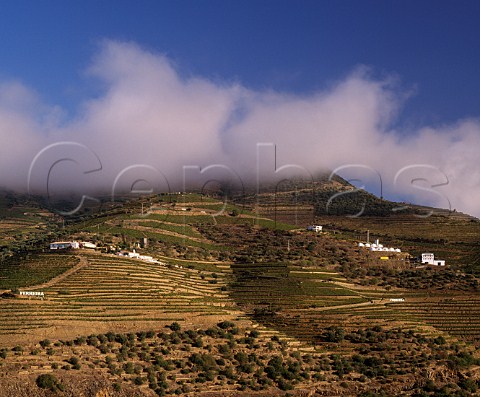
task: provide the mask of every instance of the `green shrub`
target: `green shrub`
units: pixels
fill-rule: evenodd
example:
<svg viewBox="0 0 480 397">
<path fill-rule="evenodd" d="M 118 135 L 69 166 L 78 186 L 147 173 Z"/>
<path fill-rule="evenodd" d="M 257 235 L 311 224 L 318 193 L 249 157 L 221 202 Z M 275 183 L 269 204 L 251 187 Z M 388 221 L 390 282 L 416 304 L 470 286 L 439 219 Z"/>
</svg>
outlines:
<svg viewBox="0 0 480 397">
<path fill-rule="evenodd" d="M 79 359 L 76 357 L 74 356 L 72 357 L 68 360 L 66 361 L 73 365 L 75 365 L 79 363 Z"/>
<path fill-rule="evenodd" d="M 78 338 L 74 340 L 74 344 L 77 345 L 84 345 L 86 342 L 86 338 L 82 336 L 83 337 L 78 337 Z"/>
<path fill-rule="evenodd" d="M 141 385 L 145 382 L 144 378 L 143 378 L 139 376 L 138 376 L 136 377 L 135 377 L 133 381 L 135 385 Z"/>
<path fill-rule="evenodd" d="M 54 375 L 50 374 L 42 374 L 37 377 L 36 382 L 37 386 L 40 388 L 44 389 L 48 389 L 54 391 L 58 388 L 61 389 L 64 387 L 59 388 L 60 384 Z"/>
<path fill-rule="evenodd" d="M 176 332 L 181 330 L 181 326 L 176 322 L 173 322 L 169 327 L 172 331 Z"/>
<path fill-rule="evenodd" d="M 458 384 L 461 388 L 469 392 L 474 393 L 476 392 L 478 388 L 476 383 L 475 380 L 471 379 L 462 379 Z"/>
<path fill-rule="evenodd" d="M 217 326 L 222 329 L 227 329 L 232 328 L 236 325 L 233 322 L 229 321 L 223 321 L 219 323 L 218 322 Z"/>
</svg>

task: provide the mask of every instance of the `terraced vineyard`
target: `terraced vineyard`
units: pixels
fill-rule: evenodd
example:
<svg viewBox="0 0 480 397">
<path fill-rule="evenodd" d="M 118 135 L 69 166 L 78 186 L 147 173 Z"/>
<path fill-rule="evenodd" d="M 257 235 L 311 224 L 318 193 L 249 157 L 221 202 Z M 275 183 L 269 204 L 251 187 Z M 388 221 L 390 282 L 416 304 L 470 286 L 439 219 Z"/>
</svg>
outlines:
<svg viewBox="0 0 480 397">
<path fill-rule="evenodd" d="M 46 254 L 35 254 L 19 262 L 9 262 L 0 264 L 0 289 L 17 289 L 43 283 L 51 279 L 60 275 L 78 263 L 78 258 L 73 255 L 66 255 L 60 254 L 56 255 Z"/>
<path fill-rule="evenodd" d="M 349 283 L 338 274 L 330 271 L 318 271 L 279 264 L 257 264 L 253 265 L 232 265 L 236 281 L 232 286 L 233 296 L 240 306 L 265 326 L 277 329 L 299 340 L 315 344 L 322 340 L 322 336 L 329 327 L 343 327 L 346 331 L 358 328 L 364 328 L 376 324 L 382 326 L 401 326 L 413 329 L 425 329 L 433 332 L 431 327 L 454 337 L 477 344 L 480 342 L 480 296 L 454 292 L 444 293 L 409 290 L 359 287 Z M 402 298 L 406 301 L 390 302 L 392 298 Z"/>
<path fill-rule="evenodd" d="M 142 261 L 103 255 L 89 255 L 85 257 L 89 263 L 53 285 L 42 290 L 45 294 L 45 300 L 31 299 L 3 300 L 0 315 L 0 334 L 28 335 L 34 329 L 36 335 L 43 333 L 48 334 L 59 328 L 65 335 L 73 335 L 93 329 L 113 329 L 134 328 L 138 326 L 159 327 L 166 322 L 177 321 L 189 323 L 207 323 L 210 315 L 215 320 L 229 317 L 233 311 L 234 304 L 228 297 L 227 292 L 221 290 L 228 269 L 220 268 L 214 273 L 205 273 L 178 265 L 169 265 L 149 264 Z"/>
<path fill-rule="evenodd" d="M 367 308 L 360 307 L 347 310 L 338 309 L 334 314 L 342 314 L 352 316 L 361 316 L 369 320 L 395 321 L 407 323 L 426 324 L 434 327 L 449 334 L 465 340 L 469 340 L 477 343 L 480 342 L 480 297 L 476 296 L 453 296 L 447 297 L 417 297 L 407 298 L 405 302 L 391 303 L 386 303 Z"/>
<path fill-rule="evenodd" d="M 371 298 L 363 293 L 350 288 L 345 279 L 337 273 L 330 271 L 322 271 L 289 266 L 279 263 L 268 263 L 264 264 L 236 264 L 231 266 L 236 281 L 232 285 L 232 296 L 239 304 L 241 308 L 252 315 L 255 320 L 267 326 L 283 332 L 297 339 L 310 342 L 314 341 L 318 335 L 318 329 L 323 329 L 324 323 L 322 316 L 323 311 L 329 308 L 357 306 L 369 302 Z M 338 318 L 332 323 L 339 324 Z"/>
<path fill-rule="evenodd" d="M 277 306 L 282 309 L 292 306 L 299 308 L 315 307 L 348 304 L 361 302 L 367 300 L 356 292 L 349 289 L 330 282 L 332 280 L 344 280 L 338 273 L 328 272 L 313 272 L 299 269 L 293 270 L 285 264 L 236 264 L 231 266 L 237 281 L 232 285 L 233 295 L 238 301 L 247 306 L 267 305 L 268 307 Z"/>
</svg>

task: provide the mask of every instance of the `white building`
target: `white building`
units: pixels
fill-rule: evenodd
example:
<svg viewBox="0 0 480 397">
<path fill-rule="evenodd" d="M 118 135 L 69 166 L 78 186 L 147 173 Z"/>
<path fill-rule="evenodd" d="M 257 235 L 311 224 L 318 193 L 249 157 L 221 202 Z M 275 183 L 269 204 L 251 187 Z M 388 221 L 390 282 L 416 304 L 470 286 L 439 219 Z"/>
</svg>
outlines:
<svg viewBox="0 0 480 397">
<path fill-rule="evenodd" d="M 157 260 L 150 256 L 146 255 L 141 255 L 137 258 L 139 259 L 150 263 L 160 263 Z"/>
<path fill-rule="evenodd" d="M 445 260 L 436 260 L 433 253 L 422 253 L 422 260 L 421 258 L 422 263 L 437 266 L 445 266 Z"/>
<path fill-rule="evenodd" d="M 316 225 L 309 225 L 311 226 L 307 226 L 307 230 L 311 231 L 320 232 L 322 231 L 323 227 L 324 226 Z"/>
<path fill-rule="evenodd" d="M 66 249 L 70 248 L 70 243 L 68 242 L 52 242 L 54 243 L 50 243 L 50 250 L 59 250 Z"/>
<path fill-rule="evenodd" d="M 89 249 L 94 249 L 96 248 L 96 244 L 89 242 L 81 242 L 80 245 L 81 246 L 84 248 Z"/>
<path fill-rule="evenodd" d="M 135 252 L 135 250 L 132 251 L 134 252 L 128 252 L 127 256 L 130 258 L 139 258 L 140 256 L 139 254 Z"/>
<path fill-rule="evenodd" d="M 422 256 L 422 263 L 425 263 L 433 265 L 434 263 L 434 254 L 432 253 L 422 253 L 421 258 Z"/>
<path fill-rule="evenodd" d="M 71 248 L 76 249 L 77 249 L 81 246 L 80 245 L 78 242 L 74 241 L 69 241 L 71 242 L 56 242 L 50 243 L 50 250 L 63 250 Z"/>
</svg>

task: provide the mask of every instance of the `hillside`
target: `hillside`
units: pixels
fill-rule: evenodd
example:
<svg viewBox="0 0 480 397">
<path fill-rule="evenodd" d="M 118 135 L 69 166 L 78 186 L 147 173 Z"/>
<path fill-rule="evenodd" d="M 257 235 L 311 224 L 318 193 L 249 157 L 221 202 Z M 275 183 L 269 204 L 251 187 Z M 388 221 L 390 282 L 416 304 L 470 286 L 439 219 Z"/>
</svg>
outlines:
<svg viewBox="0 0 480 397">
<path fill-rule="evenodd" d="M 49 213 L 39 204 L 31 204 L 35 211 L 44 211 L 51 227 L 51 238 L 94 242 L 96 251 L 82 249 L 61 253 L 48 251 L 47 240 L 28 240 L 33 235 L 24 231 L 26 249 L 3 258 L 0 268 L 0 288 L 5 290 L 0 308 L 0 338 L 2 371 L 8 381 L 0 389 L 19 396 L 23 387 L 31 395 L 50 395 L 35 383 L 41 374 L 53 374 L 56 380 L 51 388 L 62 395 L 228 395 L 282 395 L 289 390 L 292 395 L 407 395 L 450 393 L 446 395 L 473 395 L 479 380 L 477 348 L 480 342 L 479 284 L 474 259 L 477 254 L 478 221 L 460 214 L 437 213 L 425 219 L 416 216 L 426 208 L 417 207 L 406 213 L 352 217 L 319 213 L 314 192 L 330 192 L 331 182 L 319 181 L 314 191 L 289 185 L 282 194 L 266 191 L 255 197 L 247 195 L 232 201 L 224 196 L 193 194 L 156 195 L 113 203 L 63 219 Z M 378 255 L 357 246 L 366 236 L 366 231 L 386 244 L 399 246 L 413 255 L 429 250 L 448 261 L 445 269 L 417 268 L 406 252 L 386 262 Z M 25 226 L 21 221 L 4 230 L 3 241 L 15 243 L 15 238 Z M 114 254 L 121 250 L 152 256 L 157 263 Z M 18 290 L 42 291 L 44 299 L 19 297 Z M 313 223 L 323 224 L 324 233 L 307 232 L 304 226 Z M 372 197 L 381 209 L 397 205 Z M 28 210 L 17 205 L 6 210 L 24 211 Z M 349 189 L 341 180 L 333 183 Z M 84 386 L 87 379 L 92 383 L 90 389 Z M 3 218 L 11 224 L 13 216 Z"/>
</svg>

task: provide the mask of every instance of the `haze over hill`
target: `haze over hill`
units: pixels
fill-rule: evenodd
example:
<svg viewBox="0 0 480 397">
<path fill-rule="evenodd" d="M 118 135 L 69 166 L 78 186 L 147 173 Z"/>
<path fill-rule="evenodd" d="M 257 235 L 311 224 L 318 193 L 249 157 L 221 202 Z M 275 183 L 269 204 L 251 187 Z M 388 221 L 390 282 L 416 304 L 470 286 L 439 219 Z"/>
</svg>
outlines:
<svg viewBox="0 0 480 397">
<path fill-rule="evenodd" d="M 102 43 L 88 70 L 88 76 L 102 87 L 98 95 L 85 101 L 73 117 L 68 117 L 60 107 L 43 103 L 40 94 L 19 82 L 3 82 L 0 88 L 0 135 L 3 143 L 0 152 L 0 179 L 5 187 L 34 192 L 51 192 L 79 191 L 83 194 L 101 189 L 111 192 L 118 188 L 161 191 L 188 188 L 188 181 L 227 177 L 239 182 L 277 179 L 296 173 L 307 178 L 321 170 L 338 168 L 340 174 L 375 193 L 393 199 L 404 199 L 480 215 L 476 199 L 480 196 L 480 174 L 477 169 L 477 149 L 480 145 L 480 123 L 474 119 L 462 120 L 450 125 L 424 126 L 407 131 L 400 131 L 392 127 L 404 103 L 412 93 L 391 76 L 379 78 L 362 65 L 326 89 L 307 95 L 298 95 L 266 89 L 262 91 L 250 89 L 238 81 L 217 81 L 200 76 L 182 74 L 168 56 L 147 51 L 135 44 L 108 40 Z"/>
</svg>

